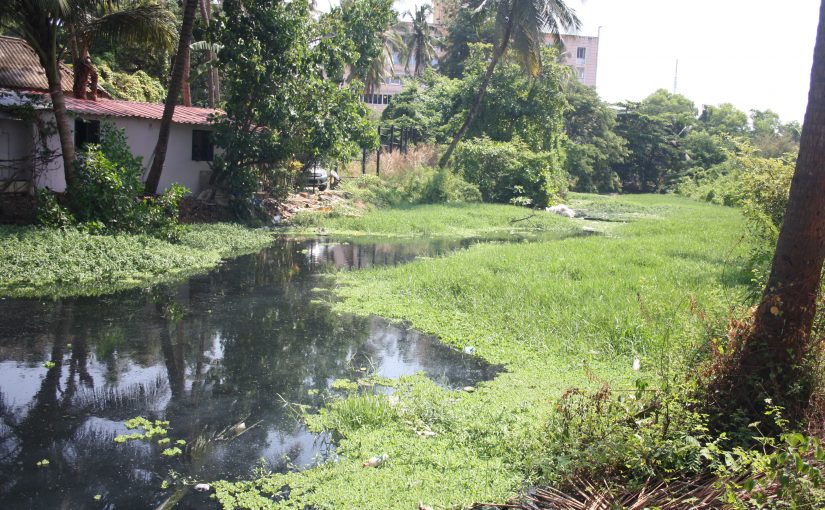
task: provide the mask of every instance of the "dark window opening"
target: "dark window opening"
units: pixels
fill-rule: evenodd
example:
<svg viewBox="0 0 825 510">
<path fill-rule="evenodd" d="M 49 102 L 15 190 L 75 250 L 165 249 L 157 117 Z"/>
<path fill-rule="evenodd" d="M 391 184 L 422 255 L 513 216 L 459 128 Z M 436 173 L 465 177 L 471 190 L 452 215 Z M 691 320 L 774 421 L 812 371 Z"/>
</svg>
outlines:
<svg viewBox="0 0 825 510">
<path fill-rule="evenodd" d="M 193 130 L 192 135 L 192 161 L 213 161 L 214 155 L 214 144 L 212 134 L 212 132 L 207 130 Z"/>
<path fill-rule="evenodd" d="M 89 144 L 100 144 L 100 120 L 87 120 L 76 118 L 75 121 L 75 147 L 78 149 L 82 149 Z"/>
</svg>

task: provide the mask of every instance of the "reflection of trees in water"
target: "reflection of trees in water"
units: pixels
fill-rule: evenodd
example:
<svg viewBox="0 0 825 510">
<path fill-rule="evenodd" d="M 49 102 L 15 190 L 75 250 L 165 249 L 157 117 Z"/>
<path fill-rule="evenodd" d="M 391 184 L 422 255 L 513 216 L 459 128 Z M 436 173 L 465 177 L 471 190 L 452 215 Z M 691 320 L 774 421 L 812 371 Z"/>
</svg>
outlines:
<svg viewBox="0 0 825 510">
<path fill-rule="evenodd" d="M 54 364 L 40 381 L 39 388 L 25 407 L 11 407 L 8 395 L 0 394 L 0 496 L 11 506 L 84 506 L 99 492 L 115 505 L 148 506 L 157 496 L 157 487 L 170 466 L 186 474 L 211 477 L 245 474 L 273 441 L 291 460 L 301 456 L 307 437 L 299 437 L 301 427 L 294 416 L 279 404 L 279 395 L 287 401 L 320 407 L 323 396 L 309 390 L 324 390 L 332 379 L 352 376 L 350 360 L 372 359 L 380 363 L 386 347 L 381 335 L 392 335 L 399 356 L 427 357 L 429 353 L 408 353 L 412 349 L 430 349 L 428 341 L 416 347 L 406 331 L 373 319 L 337 315 L 327 306 L 312 301 L 318 297 L 311 289 L 328 286 L 327 280 L 315 276 L 324 266 L 357 267 L 413 258 L 423 248 L 386 245 L 328 247 L 314 242 L 284 242 L 179 285 L 164 286 L 148 292 L 135 291 L 104 298 L 68 300 L 55 304 L 19 301 L 0 304 L 4 310 L 28 319 L 15 330 L 0 324 L 0 359 L 31 359 L 30 353 L 46 353 Z M 160 456 L 158 447 L 140 443 L 114 444 L 114 434 L 122 432 L 122 421 L 138 415 L 170 421 L 170 436 L 188 441 L 186 456 L 170 460 Z M 231 442 L 227 430 L 243 419 L 249 426 L 263 419 L 265 426 L 252 428 Z M 50 468 L 38 470 L 34 464 L 45 457 L 51 461 Z"/>
</svg>

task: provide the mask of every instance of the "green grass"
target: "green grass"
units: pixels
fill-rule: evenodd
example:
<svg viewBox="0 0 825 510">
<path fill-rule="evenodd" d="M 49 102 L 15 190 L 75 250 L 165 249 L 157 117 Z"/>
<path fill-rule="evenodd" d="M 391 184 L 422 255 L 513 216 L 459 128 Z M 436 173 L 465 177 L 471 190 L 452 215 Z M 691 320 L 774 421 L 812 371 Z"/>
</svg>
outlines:
<svg viewBox="0 0 825 510">
<path fill-rule="evenodd" d="M 212 225 L 194 225 L 187 228 L 180 242 L 172 243 L 145 235 L 91 235 L 75 230 L 63 230 L 29 227 L 0 227 L 0 296 L 28 298 L 33 297 L 62 297 L 106 294 L 130 288 L 147 286 L 180 278 L 215 267 L 224 258 L 258 250 L 273 241 L 271 232 L 253 230 L 234 224 L 216 224 Z"/>
<path fill-rule="evenodd" d="M 342 236 L 352 235 L 417 236 L 436 236 L 469 237 L 507 234 L 513 232 L 545 231 L 562 232 L 572 231 L 575 227 L 561 217 L 540 211 L 532 216 L 530 210 L 514 206 L 471 203 L 463 204 L 416 205 L 384 209 L 367 209 L 358 213 L 335 211 L 328 213 L 301 213 L 293 219 L 294 230 L 299 233 L 323 233 Z"/>
<path fill-rule="evenodd" d="M 537 479 L 542 463 L 544 431 L 562 391 L 570 386 L 631 385 L 636 377 L 653 382 L 680 377 L 691 366 L 693 354 L 710 331 L 720 331 L 726 317 L 743 298 L 748 278 L 742 269 L 743 247 L 739 241 L 744 225 L 738 211 L 666 196 L 641 196 L 616 198 L 576 195 L 571 203 L 601 218 L 630 221 L 610 224 L 609 235 L 565 238 L 546 242 L 481 244 L 444 257 L 419 260 L 406 265 L 337 274 L 337 294 L 343 299 L 332 304 L 340 311 L 402 319 L 456 347 L 475 346 L 477 354 L 508 369 L 491 382 L 480 384 L 475 392 L 445 391 L 421 376 L 403 379 L 392 396 L 382 405 L 370 400 L 370 419 L 358 420 L 351 414 L 365 403 L 333 404 L 319 414 L 307 417 L 310 428 L 337 432 L 339 459 L 305 471 L 268 476 L 251 482 L 218 482 L 216 496 L 225 508 L 305 508 L 409 509 L 421 502 L 437 508 L 461 508 L 480 501 L 503 501 Z M 419 225 L 434 225 L 417 231 L 467 231 L 468 225 L 435 226 L 438 219 L 464 217 L 473 230 L 484 229 L 484 220 L 496 223 L 518 211 L 508 207 L 488 206 L 445 209 L 426 207 L 372 212 L 359 219 L 328 218 L 318 224 L 344 230 L 367 227 L 370 234 L 398 235 Z M 363 460 L 386 453 L 390 459 L 377 469 L 361 468 Z M 547 219 L 558 228 L 581 229 L 583 220 Z M 290 499 L 274 503 L 281 488 L 290 487 Z M 631 369 L 635 356 L 643 360 L 640 373 Z M 417 434 L 421 429 L 433 430 L 434 438 Z"/>
</svg>

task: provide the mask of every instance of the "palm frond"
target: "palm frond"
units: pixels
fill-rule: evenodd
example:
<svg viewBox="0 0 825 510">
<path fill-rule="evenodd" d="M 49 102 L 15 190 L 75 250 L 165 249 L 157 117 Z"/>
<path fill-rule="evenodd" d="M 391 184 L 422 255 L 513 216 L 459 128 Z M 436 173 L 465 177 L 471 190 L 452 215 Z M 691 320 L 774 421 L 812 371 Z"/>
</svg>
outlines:
<svg viewBox="0 0 825 510">
<path fill-rule="evenodd" d="M 78 28 L 79 36 L 89 41 L 96 40 L 106 41 L 112 43 L 143 43 L 154 47 L 170 50 L 174 49 L 178 35 L 175 18 L 169 10 L 159 5 L 148 4 L 129 7 L 111 12 L 98 17 L 91 17 Z"/>
</svg>

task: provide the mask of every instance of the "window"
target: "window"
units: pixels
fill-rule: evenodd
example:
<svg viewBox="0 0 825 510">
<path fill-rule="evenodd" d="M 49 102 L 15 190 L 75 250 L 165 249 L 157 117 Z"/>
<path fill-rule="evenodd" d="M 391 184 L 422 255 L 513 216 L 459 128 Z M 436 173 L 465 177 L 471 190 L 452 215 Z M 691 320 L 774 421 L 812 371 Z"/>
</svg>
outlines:
<svg viewBox="0 0 825 510">
<path fill-rule="evenodd" d="M 579 67 L 576 69 L 577 75 L 577 77 L 580 82 L 584 82 L 585 76 L 585 70 L 583 67 Z"/>
<path fill-rule="evenodd" d="M 90 144 L 100 144 L 100 121 L 96 120 L 86 120 L 79 118 L 75 118 L 75 147 L 81 149 Z"/>
<path fill-rule="evenodd" d="M 584 47 L 578 47 L 577 50 L 577 59 L 584 60 L 586 57 L 586 48 Z"/>
<path fill-rule="evenodd" d="M 205 130 L 192 130 L 192 161 L 213 161 L 214 155 L 214 145 L 211 131 Z"/>
</svg>

